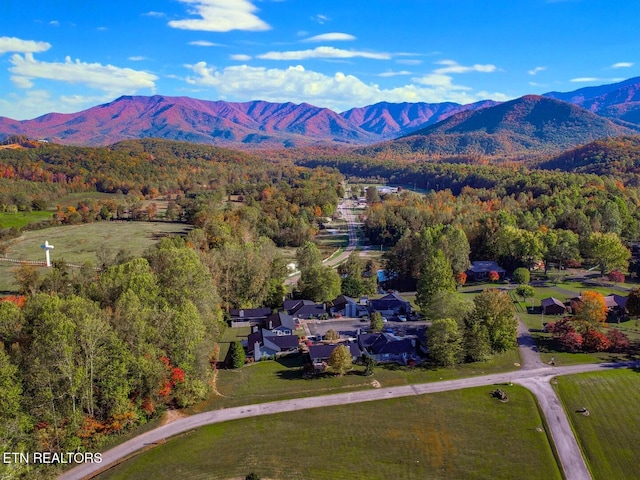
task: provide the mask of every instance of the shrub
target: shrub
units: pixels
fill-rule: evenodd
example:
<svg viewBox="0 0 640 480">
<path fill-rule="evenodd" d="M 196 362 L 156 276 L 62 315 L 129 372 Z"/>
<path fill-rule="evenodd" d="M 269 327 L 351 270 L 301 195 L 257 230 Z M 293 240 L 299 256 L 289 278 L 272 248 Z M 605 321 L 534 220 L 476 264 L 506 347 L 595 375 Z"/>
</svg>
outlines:
<svg viewBox="0 0 640 480">
<path fill-rule="evenodd" d="M 594 352 L 607 351 L 611 347 L 611 343 L 605 334 L 597 330 L 593 329 L 588 329 L 582 336 L 582 346 L 584 350 L 590 352 Z"/>
<path fill-rule="evenodd" d="M 618 270 L 613 270 L 607 275 L 607 279 L 610 281 L 618 283 L 624 283 L 625 281 L 625 277 L 623 273 Z"/>
<path fill-rule="evenodd" d="M 617 352 L 622 352 L 628 350 L 630 346 L 630 342 L 627 336 L 622 332 L 617 329 L 612 329 L 607 332 L 607 337 L 610 343 L 610 351 Z"/>
<path fill-rule="evenodd" d="M 493 282 L 497 282 L 500 278 L 500 276 L 498 272 L 493 270 L 488 273 L 488 279 Z"/>
<path fill-rule="evenodd" d="M 513 280 L 517 283 L 522 285 L 524 284 L 528 284 L 530 281 L 530 273 L 528 269 L 523 267 L 514 270 L 513 275 Z"/>
<path fill-rule="evenodd" d="M 231 368 L 240 368 L 244 365 L 246 360 L 246 356 L 242 344 L 238 341 L 236 341 L 231 344 L 229 355 L 231 360 Z"/>
</svg>

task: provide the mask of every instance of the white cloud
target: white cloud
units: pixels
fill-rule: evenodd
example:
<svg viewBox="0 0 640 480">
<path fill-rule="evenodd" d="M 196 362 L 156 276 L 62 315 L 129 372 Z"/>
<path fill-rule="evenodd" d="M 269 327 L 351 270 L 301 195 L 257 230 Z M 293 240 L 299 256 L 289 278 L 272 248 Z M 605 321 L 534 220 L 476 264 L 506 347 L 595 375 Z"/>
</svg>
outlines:
<svg viewBox="0 0 640 480">
<path fill-rule="evenodd" d="M 14 83 L 18 86 L 34 79 L 41 79 L 58 81 L 73 84 L 80 84 L 107 92 L 113 95 L 119 95 L 127 93 L 134 93 L 141 89 L 149 89 L 154 91 L 156 76 L 147 72 L 96 63 L 85 63 L 78 60 L 72 61 L 69 56 L 62 62 L 41 62 L 35 59 L 30 52 L 23 55 L 15 54 L 10 59 L 11 66 L 9 70 L 13 76 Z"/>
<path fill-rule="evenodd" d="M 221 32 L 226 32 L 234 30 L 253 31 L 270 30 L 270 26 L 254 14 L 257 9 L 250 0 L 178 0 L 189 5 L 188 13 L 200 18 L 169 21 L 168 25 L 173 28 L 189 30 Z"/>
<path fill-rule="evenodd" d="M 397 88 L 385 89 L 374 83 L 367 84 L 355 76 L 338 72 L 331 76 L 318 72 L 307 70 L 302 66 L 291 66 L 285 69 L 268 69 L 263 67 L 239 66 L 232 66 L 219 70 L 205 62 L 200 62 L 194 65 L 187 65 L 194 73 L 185 80 L 192 85 L 213 88 L 220 97 L 233 101 L 243 101 L 258 99 L 275 102 L 291 101 L 300 103 L 305 102 L 339 111 L 358 106 L 367 105 L 382 101 L 397 102 L 438 102 L 451 101 L 465 104 L 488 98 L 499 100 L 508 100 L 506 96 L 500 93 L 472 92 L 470 88 L 452 85 L 451 80 L 444 76 L 439 83 L 432 81 L 425 86 L 413 84 L 408 84 Z"/>
<path fill-rule="evenodd" d="M 576 78 L 570 79 L 570 82 L 579 83 L 591 83 L 595 82 L 606 83 L 614 83 L 622 81 L 626 79 L 624 77 L 620 78 L 611 78 L 591 77 L 580 77 Z"/>
<path fill-rule="evenodd" d="M 404 76 L 413 74 L 409 71 L 403 70 L 401 71 L 388 71 L 377 74 L 377 76 L 381 77 L 390 78 L 388 77 Z"/>
<path fill-rule="evenodd" d="M 19 76 L 11 76 L 10 78 L 13 83 L 19 88 L 24 89 L 29 89 L 33 87 L 34 85 L 32 81 L 28 78 Z"/>
<path fill-rule="evenodd" d="M 398 59 L 400 60 L 396 60 L 396 63 L 404 65 L 419 65 L 423 63 L 423 61 L 418 59 Z"/>
<path fill-rule="evenodd" d="M 457 73 L 465 73 L 474 72 L 489 73 L 493 72 L 497 70 L 497 66 L 490 64 L 475 64 L 471 66 L 463 66 L 452 60 L 443 60 L 435 63 L 439 65 L 443 65 L 444 67 L 434 70 L 434 73 L 438 74 Z"/>
<path fill-rule="evenodd" d="M 272 60 L 298 60 L 324 58 L 338 58 L 342 59 L 349 58 L 363 58 L 383 60 L 390 59 L 391 55 L 387 53 L 379 53 L 362 51 L 338 49 L 333 47 L 325 46 L 321 46 L 314 49 L 295 51 L 273 52 L 268 52 L 264 54 L 258 55 L 258 58 Z"/>
<path fill-rule="evenodd" d="M 65 113 L 70 113 L 79 111 L 95 105 L 105 103 L 113 100 L 113 96 L 109 95 L 93 96 L 83 96 L 79 95 L 69 96 L 62 96 L 58 98 L 52 98 L 49 92 L 44 90 L 32 89 L 24 91 L 23 95 L 10 94 L 7 98 L 0 98 L 0 110 L 3 116 L 18 120 L 31 119 L 50 112 Z"/>
<path fill-rule="evenodd" d="M 143 61 L 148 59 L 147 57 L 141 56 L 132 56 L 128 57 L 128 60 L 133 61 Z"/>
<path fill-rule="evenodd" d="M 536 66 L 536 67 L 532 69 L 527 72 L 528 74 L 534 76 L 538 73 L 547 69 L 547 67 L 543 66 Z"/>
<path fill-rule="evenodd" d="M 452 77 L 445 75 L 437 73 L 432 73 L 419 77 L 413 78 L 413 81 L 419 84 L 434 87 L 445 88 L 451 91 L 467 90 L 471 90 L 471 88 L 459 85 L 454 85 Z"/>
<path fill-rule="evenodd" d="M 57 26 L 56 27 L 60 25 L 60 22 L 56 20 L 53 20 L 49 22 L 49 25 L 53 26 Z"/>
<path fill-rule="evenodd" d="M 242 54 L 232 54 L 234 55 L 230 55 L 230 57 L 232 60 L 239 61 L 246 61 L 251 60 L 252 57 L 250 55 Z"/>
<path fill-rule="evenodd" d="M 52 45 L 47 42 L 28 40 L 24 40 L 14 37 L 0 37 L 0 54 L 11 52 L 20 53 L 34 53 L 48 51 Z"/>
<path fill-rule="evenodd" d="M 196 40 L 198 41 L 194 41 L 188 42 L 189 45 L 205 47 L 209 47 L 222 46 L 221 44 L 203 40 Z"/>
<path fill-rule="evenodd" d="M 629 68 L 634 66 L 634 63 L 630 62 L 619 62 L 612 65 L 611 68 L 615 69 L 622 68 Z"/>
<path fill-rule="evenodd" d="M 158 17 L 165 17 L 166 15 L 165 13 L 153 11 L 150 11 L 143 14 L 142 14 L 143 16 Z"/>
<path fill-rule="evenodd" d="M 579 83 L 586 83 L 591 82 L 602 81 L 605 79 L 601 79 L 596 77 L 580 77 L 571 79 L 570 78 L 570 82 Z"/>
<path fill-rule="evenodd" d="M 308 38 L 303 41 L 308 42 L 314 42 L 335 41 L 351 41 L 356 40 L 356 37 L 350 34 L 344 33 L 333 32 L 331 33 L 327 33 L 318 35 Z"/>
<path fill-rule="evenodd" d="M 328 21 L 330 20 L 328 16 L 322 14 L 318 14 L 315 16 L 310 18 L 314 21 L 315 21 L 320 24 L 324 24 Z"/>
</svg>

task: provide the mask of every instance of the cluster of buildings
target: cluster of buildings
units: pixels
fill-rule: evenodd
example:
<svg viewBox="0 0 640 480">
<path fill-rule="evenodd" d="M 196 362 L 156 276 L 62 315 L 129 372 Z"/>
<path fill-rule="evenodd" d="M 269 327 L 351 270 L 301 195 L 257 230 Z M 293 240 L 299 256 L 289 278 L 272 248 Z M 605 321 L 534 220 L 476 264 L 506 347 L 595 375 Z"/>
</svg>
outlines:
<svg viewBox="0 0 640 480">
<path fill-rule="evenodd" d="M 569 299 L 564 302 L 554 297 L 548 297 L 541 300 L 541 313 L 545 315 L 560 315 L 569 314 L 575 311 L 576 308 L 582 300 L 582 296 L 578 296 Z M 628 294 L 627 296 L 612 293 L 604 297 L 606 307 L 611 315 L 622 316 L 627 314 L 626 306 L 628 298 Z"/>
<path fill-rule="evenodd" d="M 396 293 L 389 293 L 381 298 L 370 300 L 364 297 L 357 299 L 341 295 L 327 305 L 309 300 L 284 300 L 281 311 L 275 312 L 268 308 L 234 309 L 230 311 L 230 327 L 251 327 L 252 331 L 247 338 L 245 345 L 247 355 L 255 361 L 302 350 L 308 355 L 308 362 L 316 371 L 325 369 L 332 352 L 339 345 L 345 345 L 351 352 L 354 362 L 364 355 L 370 355 L 378 362 L 394 362 L 404 364 L 420 363 L 425 352 L 423 340 L 416 335 L 396 336 L 390 331 L 379 333 L 359 333 L 354 337 L 330 344 L 326 342 L 302 341 L 295 331 L 301 328 L 301 320 L 336 318 L 342 317 L 359 318 L 378 312 L 384 317 L 398 316 L 404 318 L 412 312 L 410 303 Z"/>
</svg>

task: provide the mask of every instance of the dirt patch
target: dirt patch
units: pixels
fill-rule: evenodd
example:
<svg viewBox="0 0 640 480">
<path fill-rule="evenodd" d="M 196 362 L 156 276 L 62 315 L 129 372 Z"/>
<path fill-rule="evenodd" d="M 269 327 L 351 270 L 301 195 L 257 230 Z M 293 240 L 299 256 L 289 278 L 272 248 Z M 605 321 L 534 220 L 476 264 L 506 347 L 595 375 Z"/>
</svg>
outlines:
<svg viewBox="0 0 640 480">
<path fill-rule="evenodd" d="M 371 383 L 372 387 L 375 388 L 380 388 L 381 386 L 381 385 L 378 380 L 373 380 Z"/>
<path fill-rule="evenodd" d="M 160 423 L 160 427 L 180 419 L 188 416 L 184 413 L 178 410 L 171 409 L 166 411 Z"/>
</svg>

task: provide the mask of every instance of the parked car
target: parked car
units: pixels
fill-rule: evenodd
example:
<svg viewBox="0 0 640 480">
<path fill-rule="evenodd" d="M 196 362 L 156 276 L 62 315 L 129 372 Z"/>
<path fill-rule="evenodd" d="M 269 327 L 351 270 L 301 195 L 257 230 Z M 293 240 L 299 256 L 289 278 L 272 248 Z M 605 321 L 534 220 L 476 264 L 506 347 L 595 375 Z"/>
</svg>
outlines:
<svg viewBox="0 0 640 480">
<path fill-rule="evenodd" d="M 397 317 L 400 322 L 405 322 L 407 321 L 407 317 L 404 315 L 398 315 Z"/>
<path fill-rule="evenodd" d="M 383 323 L 387 323 L 388 321 L 387 317 L 382 317 L 382 321 Z"/>
</svg>

